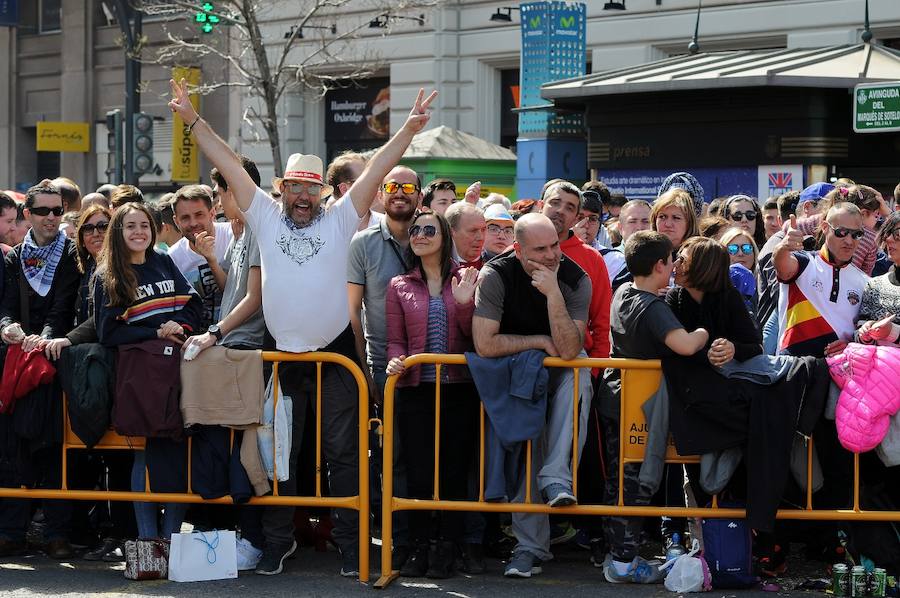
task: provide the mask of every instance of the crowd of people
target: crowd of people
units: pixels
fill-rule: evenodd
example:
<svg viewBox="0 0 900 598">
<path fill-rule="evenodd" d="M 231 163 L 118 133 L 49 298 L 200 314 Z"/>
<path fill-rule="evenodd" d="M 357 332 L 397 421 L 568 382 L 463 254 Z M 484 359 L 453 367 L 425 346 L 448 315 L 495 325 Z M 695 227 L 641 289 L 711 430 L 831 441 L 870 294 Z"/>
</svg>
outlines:
<svg viewBox="0 0 900 598">
<path fill-rule="evenodd" d="M 524 502 L 527 488 L 549 506 L 614 503 L 618 496 L 620 370 L 543 368 L 543 357 L 662 359 L 663 382 L 653 398 L 644 464 L 626 463 L 623 489 L 626 505 L 702 506 L 716 493 L 745 505 L 761 573 L 782 572 L 788 530 L 775 523 L 775 511 L 798 492 L 807 475 L 790 477 L 796 439 L 813 435 L 823 477 L 813 497 L 817 507 L 840 508 L 849 504 L 852 475 L 828 371 L 850 342 L 892 347 L 900 341 L 900 211 L 876 189 L 847 180 L 822 182 L 769 199 L 737 195 L 712 200 L 690 173 L 675 173 L 664 181 L 654 201 L 616 196 L 600 181 L 547 180 L 539 198 L 512 202 L 496 193 L 482 198 L 478 182 L 459 194 L 452 179 L 423 182 L 415 171 L 398 163 L 414 136 L 426 126 L 435 94 L 420 93 L 404 125 L 374 156 L 341 153 L 326 168 L 317 156 L 294 154 L 266 191 L 254 162 L 235 153 L 194 110 L 183 82 L 173 82 L 171 106 L 213 167 L 208 185 L 189 185 L 156 201 L 146 201 L 137 187 L 106 185 L 84 196 L 70 179 L 45 180 L 28 190 L 22 204 L 1 193 L 0 331 L 5 357 L 0 405 L 0 486 L 61 487 L 62 390 L 71 398 L 96 382 L 79 379 L 78 363 L 92 361 L 116 372 L 113 426 L 122 433 L 152 426 L 143 448 L 130 451 L 73 451 L 68 461 L 68 488 L 125 490 L 186 491 L 186 433 L 218 452 L 225 424 L 239 429 L 223 460 L 246 483 L 246 496 L 270 493 L 273 470 L 259 472 L 245 460 L 255 436 L 235 418 L 178 416 L 179 361 L 225 348 L 229 361 L 261 349 L 338 352 L 362 365 L 374 408 L 380 408 L 388 375 L 397 377 L 394 455 L 394 494 L 431 499 L 436 475 L 444 500 L 476 500 L 483 465 L 485 501 Z M 40 508 L 48 556 L 71 559 L 75 532 L 94 534 L 84 559 L 117 559 L 124 539 L 167 537 L 183 524 L 239 529 L 240 568 L 278 575 L 297 548 L 294 507 L 187 508 L 178 504 L 0 500 L 0 558 L 21 554 L 35 510 Z M 280 495 L 308 493 L 310 434 L 319 408 L 325 491 L 336 497 L 358 494 L 358 392 L 353 375 L 337 365 L 285 362 L 278 369 L 278 391 L 291 399 L 289 454 L 277 465 Z M 503 575 L 526 578 L 540 573 L 555 541 L 575 530 L 605 579 L 613 583 L 657 583 L 666 575 L 642 554 L 649 538 L 659 537 L 664 547 L 692 532 L 683 520 L 664 518 L 659 526 L 635 517 L 586 518 L 515 513 Z M 392 561 L 402 576 L 439 578 L 485 572 L 485 553 L 495 554 L 503 535 L 499 518 L 475 513 L 414 511 L 395 513 Z M 329 537 L 339 550 L 341 576 L 358 576 L 357 511 L 334 509 Z M 466 354 L 468 366 L 405 365 L 406 357 L 422 353 Z M 680 455 L 704 455 L 700 466 L 666 465 L 663 459 L 670 433 Z M 863 482 L 884 482 L 886 464 L 866 453 Z M 478 462 L 479 405 L 488 414 L 484 464 Z M 435 391 L 441 385 L 439 448 L 435 446 Z M 525 442 L 533 439 L 531 480 L 525 480 Z M 578 471 L 573 471 L 573 419 L 578 421 Z M 180 406 L 211 400 L 187 396 L 187 380 Z M 236 492 L 233 478 L 217 496 Z M 806 535 L 831 533 L 826 524 Z"/>
</svg>

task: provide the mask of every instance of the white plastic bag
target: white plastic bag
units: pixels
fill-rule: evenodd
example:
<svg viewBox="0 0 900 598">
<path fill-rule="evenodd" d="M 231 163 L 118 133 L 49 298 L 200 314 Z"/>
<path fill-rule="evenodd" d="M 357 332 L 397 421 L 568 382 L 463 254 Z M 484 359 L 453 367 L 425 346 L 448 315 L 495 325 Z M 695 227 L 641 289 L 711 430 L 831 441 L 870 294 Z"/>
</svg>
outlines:
<svg viewBox="0 0 900 598">
<path fill-rule="evenodd" d="M 205 581 L 238 578 L 235 531 L 222 531 L 214 530 L 209 532 L 173 533 L 171 537 L 168 571 L 168 580 L 180 582 Z"/>
<path fill-rule="evenodd" d="M 257 430 L 258 447 L 263 466 L 270 480 L 274 480 L 273 467 L 273 459 L 279 482 L 287 481 L 290 476 L 289 460 L 292 442 L 292 398 L 282 393 L 282 388 L 279 383 L 279 395 L 276 409 L 273 413 L 274 396 L 273 377 L 271 375 L 267 384 L 262 423 Z"/>
<path fill-rule="evenodd" d="M 702 557 L 695 556 L 700 547 L 699 542 L 695 539 L 690 552 L 662 565 L 660 569 L 671 567 L 664 581 L 665 588 L 672 592 L 681 593 L 708 591 L 712 589 L 711 578 L 708 568 Z"/>
</svg>

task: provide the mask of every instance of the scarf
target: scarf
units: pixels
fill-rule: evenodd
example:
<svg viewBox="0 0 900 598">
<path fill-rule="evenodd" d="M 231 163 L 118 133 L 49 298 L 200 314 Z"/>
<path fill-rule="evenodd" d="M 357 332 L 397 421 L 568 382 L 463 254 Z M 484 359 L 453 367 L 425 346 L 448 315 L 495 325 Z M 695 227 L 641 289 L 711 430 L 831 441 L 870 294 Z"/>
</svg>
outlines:
<svg viewBox="0 0 900 598">
<path fill-rule="evenodd" d="M 35 242 L 30 229 L 22 242 L 21 258 L 22 270 L 28 282 L 34 291 L 41 297 L 45 297 L 50 290 L 57 266 L 62 256 L 67 236 L 60 230 L 55 240 L 46 246 L 38 246 Z"/>
</svg>

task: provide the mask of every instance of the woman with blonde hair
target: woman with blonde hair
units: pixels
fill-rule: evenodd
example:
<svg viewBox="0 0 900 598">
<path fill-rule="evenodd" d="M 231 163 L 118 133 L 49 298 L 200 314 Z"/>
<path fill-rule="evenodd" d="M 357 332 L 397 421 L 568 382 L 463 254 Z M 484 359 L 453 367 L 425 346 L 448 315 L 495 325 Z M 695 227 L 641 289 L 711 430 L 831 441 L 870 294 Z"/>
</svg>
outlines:
<svg viewBox="0 0 900 598">
<path fill-rule="evenodd" d="M 684 241 L 691 237 L 699 236 L 699 230 L 691 196 L 688 192 L 680 188 L 673 188 L 660 196 L 653 204 L 650 217 L 652 230 L 662 233 L 670 239 L 673 245 L 673 250 L 677 251 Z"/>
</svg>

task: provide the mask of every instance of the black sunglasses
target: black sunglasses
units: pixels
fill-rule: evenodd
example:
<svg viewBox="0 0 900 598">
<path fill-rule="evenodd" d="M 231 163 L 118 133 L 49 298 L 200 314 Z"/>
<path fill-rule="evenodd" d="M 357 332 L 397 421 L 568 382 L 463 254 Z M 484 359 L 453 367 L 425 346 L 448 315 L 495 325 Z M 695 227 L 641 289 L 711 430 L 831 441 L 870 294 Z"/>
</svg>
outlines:
<svg viewBox="0 0 900 598">
<path fill-rule="evenodd" d="M 415 238 L 421 233 L 427 238 L 433 238 L 437 232 L 437 228 L 433 225 L 414 225 L 409 228 L 409 234 L 410 238 Z"/>
<path fill-rule="evenodd" d="M 109 221 L 102 221 L 95 224 L 84 224 L 79 228 L 85 235 L 89 235 L 95 232 L 101 233 L 105 233 L 109 226 Z"/>
<path fill-rule="evenodd" d="M 845 238 L 849 234 L 853 240 L 858 240 L 864 236 L 864 231 L 860 229 L 854 229 L 843 227 L 835 227 L 829 223 L 827 223 L 828 225 L 833 231 L 836 237 L 841 238 Z"/>
<path fill-rule="evenodd" d="M 42 217 L 46 217 L 51 213 L 55 216 L 59 217 L 63 215 L 64 211 L 64 207 L 58 206 L 56 207 L 35 207 L 29 208 L 30 213 Z"/>
<path fill-rule="evenodd" d="M 748 210 L 744 212 L 736 212 L 730 213 L 729 218 L 736 222 L 741 222 L 744 216 L 749 221 L 755 221 L 757 216 L 755 210 Z"/>
</svg>

